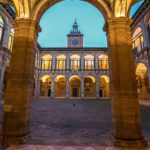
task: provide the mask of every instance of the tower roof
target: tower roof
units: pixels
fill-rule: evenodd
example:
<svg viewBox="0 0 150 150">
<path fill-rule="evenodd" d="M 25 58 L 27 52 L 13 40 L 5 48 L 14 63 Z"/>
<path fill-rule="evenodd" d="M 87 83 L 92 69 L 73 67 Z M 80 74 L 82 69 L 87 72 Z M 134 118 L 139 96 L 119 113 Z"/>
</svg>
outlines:
<svg viewBox="0 0 150 150">
<path fill-rule="evenodd" d="M 72 29 L 70 33 L 70 34 L 67 35 L 69 36 L 82 36 L 84 35 L 80 32 L 79 27 L 77 21 L 77 20 L 76 18 L 72 27 Z"/>
</svg>

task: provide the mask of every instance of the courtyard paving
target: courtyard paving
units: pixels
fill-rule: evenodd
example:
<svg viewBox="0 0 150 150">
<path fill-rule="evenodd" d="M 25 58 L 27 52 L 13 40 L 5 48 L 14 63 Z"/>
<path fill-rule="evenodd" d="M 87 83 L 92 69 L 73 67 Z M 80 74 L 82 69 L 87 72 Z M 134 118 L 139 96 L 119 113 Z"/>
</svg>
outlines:
<svg viewBox="0 0 150 150">
<path fill-rule="evenodd" d="M 18 149 L 25 150 L 35 149 L 40 150 L 40 149 L 45 150 L 84 150 L 82 149 L 89 150 L 115 150 L 112 146 L 111 123 L 111 100 L 95 100 L 91 99 L 85 100 L 78 100 L 80 99 L 74 100 L 61 100 L 63 99 L 57 100 L 42 99 L 38 100 L 32 100 L 31 123 L 31 134 L 30 138 L 27 143 L 27 145 L 19 146 Z M 144 135 L 150 144 L 150 103 L 140 101 L 140 107 L 142 122 L 142 130 Z M 7 150 L 16 150 L 16 147 L 12 147 Z"/>
</svg>

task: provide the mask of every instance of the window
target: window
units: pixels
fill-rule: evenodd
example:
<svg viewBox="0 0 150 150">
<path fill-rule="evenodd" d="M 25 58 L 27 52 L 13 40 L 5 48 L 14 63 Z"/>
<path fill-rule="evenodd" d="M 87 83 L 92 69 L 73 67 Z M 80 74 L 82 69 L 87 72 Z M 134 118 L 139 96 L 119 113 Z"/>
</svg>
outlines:
<svg viewBox="0 0 150 150">
<path fill-rule="evenodd" d="M 35 61 L 35 68 L 39 67 L 38 66 L 38 54 L 36 52 Z"/>
<path fill-rule="evenodd" d="M 80 56 L 76 54 L 75 54 L 71 56 L 70 59 L 70 65 L 72 70 L 79 70 L 80 68 Z"/>
<path fill-rule="evenodd" d="M 108 70 L 109 68 L 108 60 L 108 56 L 103 54 L 101 56 L 100 54 L 98 61 L 98 65 L 100 70 Z"/>
<path fill-rule="evenodd" d="M 11 30 L 8 42 L 8 48 L 11 52 L 12 50 L 13 43 L 14 35 L 14 29 L 11 29 Z"/>
<path fill-rule="evenodd" d="M 61 70 L 65 70 L 66 68 L 66 56 L 64 55 L 58 55 L 56 61 L 56 69 Z"/>
<path fill-rule="evenodd" d="M 84 66 L 85 70 L 93 70 L 94 68 L 94 56 L 92 55 L 86 55 L 84 58 Z"/>
<path fill-rule="evenodd" d="M 0 16 L 0 44 L 2 41 L 3 35 L 4 25 L 4 21 L 1 15 Z"/>
<path fill-rule="evenodd" d="M 133 49 L 137 51 L 138 52 L 140 52 L 144 47 L 144 39 L 143 35 L 142 30 L 139 26 L 134 32 L 132 36 L 132 43 Z"/>
<path fill-rule="evenodd" d="M 44 69 L 52 69 L 52 56 L 48 54 L 47 54 L 43 56 L 41 60 L 41 68 Z"/>
</svg>

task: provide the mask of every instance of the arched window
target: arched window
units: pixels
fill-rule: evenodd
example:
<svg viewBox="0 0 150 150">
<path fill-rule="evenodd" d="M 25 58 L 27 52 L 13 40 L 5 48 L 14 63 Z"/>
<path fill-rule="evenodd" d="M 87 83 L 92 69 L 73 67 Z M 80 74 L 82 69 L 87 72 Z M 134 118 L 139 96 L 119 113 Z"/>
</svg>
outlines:
<svg viewBox="0 0 150 150">
<path fill-rule="evenodd" d="M 56 69 L 61 70 L 65 70 L 66 68 L 66 56 L 62 54 L 57 56 L 56 65 L 57 63 Z"/>
<path fill-rule="evenodd" d="M 1 15 L 0 16 L 0 44 L 2 41 L 3 35 L 4 25 L 4 21 Z"/>
<path fill-rule="evenodd" d="M 12 50 L 13 45 L 14 33 L 14 29 L 11 29 L 11 30 L 8 43 L 8 48 L 11 52 Z"/>
<path fill-rule="evenodd" d="M 49 54 L 45 54 L 47 55 L 42 56 L 41 65 L 42 69 L 52 69 L 52 56 Z"/>
<path fill-rule="evenodd" d="M 87 70 L 93 70 L 94 68 L 94 56 L 92 55 L 86 55 L 84 58 L 84 68 Z"/>
<path fill-rule="evenodd" d="M 138 52 L 140 52 L 144 47 L 144 39 L 143 35 L 142 30 L 139 26 L 134 32 L 132 36 L 132 45 L 134 50 Z"/>
<path fill-rule="evenodd" d="M 98 65 L 100 70 L 108 70 L 109 69 L 108 60 L 108 56 L 104 54 L 103 54 L 99 56 Z"/>
<path fill-rule="evenodd" d="M 71 56 L 70 59 L 70 65 L 72 70 L 79 70 L 80 68 L 80 56 L 76 54 L 75 54 Z"/>
</svg>

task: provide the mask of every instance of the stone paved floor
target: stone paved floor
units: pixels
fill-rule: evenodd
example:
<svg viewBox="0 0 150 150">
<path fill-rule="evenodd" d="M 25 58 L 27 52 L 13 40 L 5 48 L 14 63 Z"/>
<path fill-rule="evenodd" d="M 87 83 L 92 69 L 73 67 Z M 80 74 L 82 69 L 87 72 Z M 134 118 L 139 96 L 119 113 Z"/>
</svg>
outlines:
<svg viewBox="0 0 150 150">
<path fill-rule="evenodd" d="M 111 110 L 110 101 L 106 101 L 84 100 L 49 100 L 33 101 L 32 106 L 32 134 L 30 141 L 29 139 L 29 144 L 39 144 L 64 145 L 95 145 L 99 144 L 104 145 L 111 145 Z"/>
<path fill-rule="evenodd" d="M 37 150 L 69 150 L 114 150 L 111 143 L 112 139 L 111 134 L 111 101 L 105 100 L 106 101 L 94 100 L 37 100 L 32 101 L 31 125 L 31 129 L 32 133 L 27 145 L 18 147 L 18 149 L 14 147 L 9 148 L 8 150 L 30 150 L 31 148 Z M 142 125 L 143 133 L 146 138 L 150 143 L 150 103 L 145 103 L 139 102 L 141 103 L 140 108 L 142 119 Z M 55 147 L 47 146 L 40 146 L 42 145 L 51 145 Z M 65 147 L 63 146 L 73 146 L 71 147 Z M 84 147 L 88 145 L 90 147 Z M 0 115 L 1 118 L 1 112 Z"/>
<path fill-rule="evenodd" d="M 16 147 L 14 146 L 10 147 L 5 150 L 150 150 L 150 148 L 135 149 L 131 148 L 133 149 L 126 149 L 111 147 L 99 147 L 101 146 L 93 147 L 89 147 L 73 146 L 50 146 L 36 145 L 37 146 L 32 145 L 28 145 L 28 146 L 23 145 L 21 146 Z"/>
</svg>

